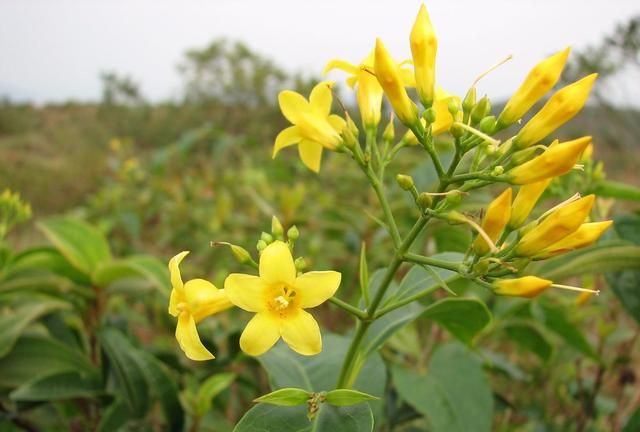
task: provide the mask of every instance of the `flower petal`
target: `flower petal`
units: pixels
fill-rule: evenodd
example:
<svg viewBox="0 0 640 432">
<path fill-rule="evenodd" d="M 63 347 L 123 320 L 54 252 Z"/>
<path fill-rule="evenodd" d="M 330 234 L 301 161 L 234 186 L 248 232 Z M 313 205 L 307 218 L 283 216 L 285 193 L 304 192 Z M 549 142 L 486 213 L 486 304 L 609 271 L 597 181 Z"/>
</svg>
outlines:
<svg viewBox="0 0 640 432">
<path fill-rule="evenodd" d="M 180 264 L 189 252 L 190 251 L 183 251 L 170 259 L 168 266 L 170 272 L 170 276 L 172 287 L 179 292 L 183 292 L 183 284 L 179 267 Z"/>
<path fill-rule="evenodd" d="M 334 69 L 339 69 L 351 74 L 357 74 L 359 71 L 359 67 L 348 62 L 341 60 L 333 59 L 328 62 L 323 71 L 323 74 L 327 74 L 329 72 Z"/>
<path fill-rule="evenodd" d="M 302 140 L 299 130 L 298 126 L 292 126 L 283 130 L 277 135 L 274 146 L 273 151 L 272 157 L 275 158 L 278 152 L 283 148 L 297 143 Z"/>
<path fill-rule="evenodd" d="M 304 140 L 300 142 L 298 147 L 299 155 L 302 161 L 308 168 L 317 173 L 319 172 L 321 163 L 322 154 L 323 146 L 316 142 L 308 140 Z"/>
<path fill-rule="evenodd" d="M 317 84 L 312 90 L 310 94 L 309 101 L 312 110 L 317 114 L 323 117 L 327 117 L 330 113 L 332 104 L 332 94 L 331 89 L 334 83 L 330 81 L 324 81 Z"/>
<path fill-rule="evenodd" d="M 186 282 L 184 286 L 185 295 L 189 310 L 193 315 L 196 322 L 200 321 L 206 317 L 225 310 L 233 306 L 226 295 L 225 291 L 217 289 L 213 284 L 203 279 L 194 279 Z"/>
<path fill-rule="evenodd" d="M 281 320 L 281 333 L 284 340 L 292 350 L 302 355 L 314 355 L 319 353 L 322 349 L 322 343 L 320 330 L 318 324 L 311 314 L 301 309 Z"/>
<path fill-rule="evenodd" d="M 334 114 L 328 116 L 328 121 L 331 126 L 339 133 L 341 133 L 344 128 L 346 127 L 346 123 L 345 119 L 344 119 L 338 115 Z"/>
<path fill-rule="evenodd" d="M 259 356 L 268 350 L 277 342 L 280 337 L 280 323 L 277 317 L 267 312 L 258 313 L 249 321 L 240 338 L 240 347 L 246 353 L 253 356 Z"/>
<path fill-rule="evenodd" d="M 341 278 L 341 273 L 334 271 L 312 271 L 301 275 L 296 279 L 295 288 L 297 295 L 300 295 L 300 306 L 303 308 L 312 308 L 317 306 L 324 302 L 334 295 L 340 284 Z"/>
<path fill-rule="evenodd" d="M 200 361 L 212 359 L 214 358 L 213 354 L 208 351 L 204 346 L 201 341 L 198 334 L 194 317 L 190 313 L 184 312 L 179 316 L 175 334 L 177 340 L 181 348 L 184 352 L 186 356 L 192 360 Z"/>
<path fill-rule="evenodd" d="M 280 108 L 285 118 L 293 124 L 297 124 L 301 114 L 310 111 L 310 105 L 304 97 L 298 93 L 290 90 L 286 90 L 279 93 L 278 97 Z"/>
<path fill-rule="evenodd" d="M 264 249 L 260 257 L 259 270 L 260 277 L 264 283 L 268 285 L 279 284 L 285 284 L 289 286 L 293 286 L 296 279 L 296 271 L 293 258 L 288 245 L 281 241 L 275 241 Z"/>
<path fill-rule="evenodd" d="M 179 314 L 178 306 L 180 303 L 185 301 L 184 297 L 185 297 L 183 292 L 179 292 L 175 289 L 172 289 L 170 296 L 170 299 L 168 311 L 171 316 L 177 317 Z"/>
<path fill-rule="evenodd" d="M 260 312 L 266 309 L 267 304 L 265 298 L 267 286 L 261 278 L 257 276 L 244 274 L 234 273 L 227 276 L 224 283 L 224 290 L 227 297 L 231 303 L 249 312 Z"/>
</svg>

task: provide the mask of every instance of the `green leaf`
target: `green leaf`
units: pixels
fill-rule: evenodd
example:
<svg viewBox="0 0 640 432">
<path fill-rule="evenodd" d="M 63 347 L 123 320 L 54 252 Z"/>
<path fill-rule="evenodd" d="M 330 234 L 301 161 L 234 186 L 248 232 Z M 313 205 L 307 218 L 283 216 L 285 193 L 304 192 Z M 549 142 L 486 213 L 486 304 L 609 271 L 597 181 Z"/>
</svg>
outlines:
<svg viewBox="0 0 640 432">
<path fill-rule="evenodd" d="M 640 246 L 621 244 L 620 240 L 612 242 L 605 242 L 583 249 L 571 252 L 546 261 L 541 265 L 536 267 L 533 271 L 537 276 L 559 282 L 570 277 L 584 275 L 585 272 L 592 274 L 629 269 L 635 269 L 640 268 Z"/>
<path fill-rule="evenodd" d="M 196 411 L 201 416 L 210 410 L 212 405 L 212 400 L 219 394 L 232 384 L 232 382 L 236 379 L 236 375 L 232 373 L 220 373 L 210 377 L 201 384 L 198 390 Z"/>
<path fill-rule="evenodd" d="M 455 337 L 467 345 L 472 345 L 474 337 L 482 331 L 491 321 L 491 315 L 488 309 L 484 303 L 476 299 L 464 298 L 446 298 L 427 307 L 421 314 L 422 317 L 430 318 L 442 327 L 447 330 Z"/>
<path fill-rule="evenodd" d="M 101 232 L 94 227 L 82 221 L 67 217 L 54 217 L 39 223 L 38 226 L 48 239 L 73 266 L 85 274 L 91 275 L 98 265 L 104 262 L 111 260 L 111 253 L 107 241 Z"/>
<path fill-rule="evenodd" d="M 153 287 L 166 296 L 168 296 L 170 284 L 168 272 L 166 266 L 153 257 L 144 255 L 139 255 L 103 263 L 98 266 L 92 277 L 94 283 L 99 286 L 104 287 L 119 280 L 134 277 L 141 277 L 148 281 Z"/>
<path fill-rule="evenodd" d="M 594 360 L 598 360 L 598 356 L 592 346 L 574 324 L 568 319 L 566 311 L 561 307 L 548 303 L 542 305 L 542 309 L 543 313 L 538 316 L 538 320 L 544 323 L 544 325 L 558 335 L 569 345 Z"/>
<path fill-rule="evenodd" d="M 622 432 L 637 432 L 640 428 L 640 408 L 637 408 L 633 414 L 628 420 L 624 427 Z"/>
<path fill-rule="evenodd" d="M 457 343 L 449 343 L 440 347 L 430 361 L 427 374 L 420 374 L 405 367 L 396 366 L 392 368 L 392 377 L 399 395 L 419 412 L 426 417 L 430 425 L 429 430 L 435 432 L 487 432 L 491 430 L 493 413 L 493 396 L 488 382 L 476 357 L 462 345 Z"/>
<path fill-rule="evenodd" d="M 533 353 L 546 363 L 550 358 L 554 349 L 551 344 L 540 330 L 532 323 L 523 321 L 521 322 L 511 322 L 505 325 L 503 329 L 508 337 L 517 345 L 522 349 L 529 351 Z"/>
<path fill-rule="evenodd" d="M 117 431 L 131 419 L 131 415 L 128 404 L 120 398 L 116 398 L 108 408 L 104 412 L 100 420 L 100 422 L 97 428 L 97 432 L 110 432 Z"/>
<path fill-rule="evenodd" d="M 337 406 L 348 406 L 365 402 L 372 400 L 378 400 L 379 398 L 356 390 L 346 389 L 338 389 L 330 391 L 326 395 L 326 402 L 332 405 Z"/>
<path fill-rule="evenodd" d="M 50 337 L 37 334 L 23 334 L 18 340 L 11 352 L 0 360 L 0 387 L 14 388 L 30 380 L 55 373 L 73 371 L 84 374 L 99 374 L 97 370 L 82 353 L 59 341 Z"/>
<path fill-rule="evenodd" d="M 436 250 L 439 252 L 454 252 L 465 253 L 471 242 L 471 231 L 466 227 L 444 224 L 446 223 L 440 223 L 433 231 L 433 235 L 436 245 Z"/>
<path fill-rule="evenodd" d="M 640 282 L 640 265 L 635 268 L 613 273 L 606 274 L 606 278 L 607 282 L 619 299 L 624 309 L 640 324 Z M 619 237 L 633 242 L 640 245 L 640 215 L 624 215 L 615 219 L 614 228 Z"/>
<path fill-rule="evenodd" d="M 624 183 L 608 180 L 601 180 L 593 186 L 589 193 L 593 193 L 598 196 L 612 198 L 640 201 L 640 188 Z"/>
<path fill-rule="evenodd" d="M 12 257 L 12 259 L 4 275 L 4 279 L 9 280 L 20 276 L 49 275 L 50 272 L 78 283 L 84 284 L 89 282 L 89 278 L 84 274 L 72 266 L 61 254 L 57 249 L 49 246 L 26 249 Z"/>
<path fill-rule="evenodd" d="M 39 377 L 20 386 L 9 395 L 12 400 L 17 401 L 39 401 L 60 400 L 76 398 L 90 398 L 95 397 L 104 392 L 103 387 L 96 375 L 83 375 L 76 372 L 61 372 L 49 376 Z"/>
<path fill-rule="evenodd" d="M 47 301 L 43 300 L 38 303 L 31 303 L 22 305 L 9 312 L 0 315 L 0 358 L 8 354 L 13 347 L 16 341 L 28 325 L 39 318 L 55 310 L 63 309 L 69 307 L 66 303 L 50 300 Z"/>
<path fill-rule="evenodd" d="M 109 366 L 115 374 L 117 382 L 125 397 L 125 401 L 128 405 L 132 414 L 137 417 L 143 416 L 149 406 L 148 387 L 144 371 L 140 368 L 138 359 L 135 355 L 135 348 L 121 333 L 114 329 L 105 329 L 99 333 L 99 338 L 105 354 L 109 361 Z"/>
<path fill-rule="evenodd" d="M 259 403 L 264 403 L 281 406 L 294 406 L 306 404 L 312 393 L 301 389 L 295 388 L 282 388 L 254 399 L 254 402 Z"/>
<path fill-rule="evenodd" d="M 285 407 L 263 404 L 259 404 L 245 414 L 233 430 L 233 432 L 320 432 L 328 431 L 345 432 L 373 432 L 374 420 L 371 409 L 367 404 L 360 404 L 347 407 L 336 407 L 322 403 L 317 414 L 312 421 L 307 418 L 307 408 L 302 406 L 294 407 Z"/>
</svg>

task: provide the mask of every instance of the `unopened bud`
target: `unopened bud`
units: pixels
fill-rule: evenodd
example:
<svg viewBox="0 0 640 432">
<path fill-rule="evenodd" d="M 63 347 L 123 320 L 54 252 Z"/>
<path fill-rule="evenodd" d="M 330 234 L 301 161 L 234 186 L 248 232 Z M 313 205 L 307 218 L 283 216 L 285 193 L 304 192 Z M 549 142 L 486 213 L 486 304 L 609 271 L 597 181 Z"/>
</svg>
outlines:
<svg viewBox="0 0 640 432">
<path fill-rule="evenodd" d="M 298 239 L 299 237 L 299 231 L 295 225 L 292 225 L 287 232 L 287 238 L 290 240 L 294 241 Z"/>
<path fill-rule="evenodd" d="M 272 235 L 268 233 L 264 232 L 262 232 L 261 235 L 261 240 L 265 242 L 267 245 L 273 242 L 274 239 Z"/>
<path fill-rule="evenodd" d="M 297 271 L 302 271 L 307 267 L 307 263 L 304 258 L 300 257 L 296 259 L 294 263 Z"/>
<path fill-rule="evenodd" d="M 271 231 L 273 236 L 274 237 L 281 240 L 284 232 L 282 224 L 280 222 L 276 216 L 273 216 L 272 219 Z"/>
<path fill-rule="evenodd" d="M 408 191 L 415 187 L 415 185 L 412 177 L 407 175 L 399 174 L 396 177 L 396 181 L 398 184 L 403 190 Z"/>
<path fill-rule="evenodd" d="M 230 248 L 234 256 L 237 260 L 239 263 L 243 264 L 248 262 L 252 259 L 248 251 L 245 249 L 239 246 L 231 244 Z"/>
<path fill-rule="evenodd" d="M 347 129 L 357 138 L 359 135 L 359 130 L 356 124 L 355 123 L 347 113 L 346 115 L 346 119 Z"/>
<path fill-rule="evenodd" d="M 479 126 L 480 131 L 486 134 L 491 134 L 495 131 L 496 127 L 496 120 L 495 116 L 487 116 L 489 117 L 485 117 L 480 121 Z"/>
<path fill-rule="evenodd" d="M 485 96 L 476 104 L 471 113 L 471 119 L 473 124 L 479 123 L 482 119 L 490 113 L 491 108 L 491 104 L 487 96 Z"/>
<path fill-rule="evenodd" d="M 497 165 L 492 171 L 492 175 L 495 176 L 499 176 L 503 174 L 504 172 L 504 167 L 500 165 Z"/>
<path fill-rule="evenodd" d="M 476 263 L 473 267 L 473 272 L 479 275 L 484 275 L 488 272 L 491 261 L 487 259 L 483 259 Z"/>
<path fill-rule="evenodd" d="M 459 102 L 460 101 L 456 98 L 451 98 L 449 101 L 448 106 L 448 110 L 451 115 L 455 118 L 460 109 Z"/>
<path fill-rule="evenodd" d="M 471 112 L 476 103 L 476 90 L 475 86 L 469 89 L 462 103 L 462 107 L 464 112 L 466 113 Z"/>
<path fill-rule="evenodd" d="M 387 142 L 392 142 L 395 138 L 395 136 L 394 119 L 392 114 L 389 122 L 385 128 L 383 132 L 383 140 Z"/>
<path fill-rule="evenodd" d="M 423 118 L 425 119 L 428 124 L 433 124 L 436 120 L 437 111 L 433 108 L 429 108 L 425 110 L 423 114 Z"/>
<path fill-rule="evenodd" d="M 455 123 L 451 126 L 450 131 L 451 135 L 455 137 L 456 138 L 461 138 L 465 133 L 465 129 L 459 124 Z"/>
<path fill-rule="evenodd" d="M 512 155 L 511 160 L 512 165 L 520 165 L 532 159 L 538 150 L 538 148 L 534 146 L 516 152 Z"/>
<path fill-rule="evenodd" d="M 423 193 L 420 193 L 417 199 L 417 202 L 419 206 L 423 209 L 429 208 L 432 204 L 433 201 L 432 196 L 425 192 L 421 192 Z"/>
<path fill-rule="evenodd" d="M 257 242 L 256 247 L 257 251 L 261 253 L 268 245 L 267 244 L 264 240 L 263 241 L 262 239 Z"/>
</svg>

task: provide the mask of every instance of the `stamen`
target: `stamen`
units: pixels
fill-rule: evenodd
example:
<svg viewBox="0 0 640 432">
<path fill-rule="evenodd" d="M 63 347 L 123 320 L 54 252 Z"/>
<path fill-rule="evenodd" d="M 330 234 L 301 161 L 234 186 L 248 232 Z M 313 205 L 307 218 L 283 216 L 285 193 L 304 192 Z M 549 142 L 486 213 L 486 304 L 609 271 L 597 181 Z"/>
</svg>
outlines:
<svg viewBox="0 0 640 432">
<path fill-rule="evenodd" d="M 274 299 L 274 301 L 276 304 L 276 309 L 278 310 L 282 310 L 286 309 L 289 305 L 289 301 L 283 296 L 279 296 Z"/>
<path fill-rule="evenodd" d="M 483 230 L 481 226 L 474 221 L 468 218 L 461 214 L 462 218 L 461 219 L 475 229 L 483 238 L 487 243 L 492 253 L 496 253 L 500 251 L 499 250 L 494 243 L 487 233 Z"/>
<path fill-rule="evenodd" d="M 581 171 L 584 171 L 584 164 L 575 164 L 573 168 L 573 169 Z"/>
<path fill-rule="evenodd" d="M 455 189 L 445 192 L 421 192 L 423 193 L 430 196 L 440 196 L 457 195 L 461 195 L 468 196 L 469 194 L 468 192 L 462 191 Z"/>
<path fill-rule="evenodd" d="M 511 54 L 496 64 L 492 66 L 487 70 L 479 75 L 473 82 L 471 86 L 471 87 L 475 87 L 479 81 L 487 75 L 492 72 L 499 67 L 509 61 L 514 57 Z"/>
<path fill-rule="evenodd" d="M 556 210 L 561 208 L 576 201 L 581 198 L 581 197 L 580 193 L 576 193 L 571 197 L 548 210 L 539 217 L 538 220 L 541 220 Z"/>
<path fill-rule="evenodd" d="M 491 144 L 495 147 L 498 147 L 501 141 L 493 138 L 486 134 L 470 126 L 463 123 L 457 122 L 453 123 L 459 126 L 464 129 L 481 138 L 485 141 Z"/>
<path fill-rule="evenodd" d="M 551 286 L 555 288 L 563 289 L 572 291 L 583 292 L 594 293 L 592 294 L 598 295 L 600 294 L 600 290 L 596 290 L 590 289 L 571 286 L 558 284 L 552 284 Z"/>
</svg>

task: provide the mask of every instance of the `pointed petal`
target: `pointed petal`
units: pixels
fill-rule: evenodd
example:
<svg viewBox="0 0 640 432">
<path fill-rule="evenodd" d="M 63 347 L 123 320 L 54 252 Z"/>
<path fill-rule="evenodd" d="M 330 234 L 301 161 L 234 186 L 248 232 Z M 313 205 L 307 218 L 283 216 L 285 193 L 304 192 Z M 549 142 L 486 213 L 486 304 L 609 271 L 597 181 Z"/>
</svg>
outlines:
<svg viewBox="0 0 640 432">
<path fill-rule="evenodd" d="M 184 352 L 186 356 L 192 360 L 200 361 L 212 359 L 215 357 L 204 347 L 197 332 L 196 324 L 193 316 L 187 312 L 183 312 L 179 316 L 175 334 L 177 340 L 181 348 Z"/>
<path fill-rule="evenodd" d="M 344 119 L 338 115 L 334 114 L 328 116 L 328 121 L 331 126 L 339 133 L 341 133 L 344 128 L 346 127 L 346 123 L 345 119 Z"/>
<path fill-rule="evenodd" d="M 347 85 L 351 88 L 354 88 L 359 79 L 359 76 L 358 78 L 357 74 L 346 79 L 346 81 Z"/>
<path fill-rule="evenodd" d="M 295 288 L 297 294 L 300 295 L 300 306 L 303 308 L 312 308 L 317 306 L 324 302 L 334 295 L 340 284 L 341 278 L 341 273 L 334 271 L 314 271 L 303 274 L 296 279 Z"/>
<path fill-rule="evenodd" d="M 334 69 L 339 69 L 351 74 L 357 74 L 359 70 L 357 66 L 342 60 L 333 59 L 328 62 L 323 71 L 323 74 L 327 74 L 329 72 Z"/>
<path fill-rule="evenodd" d="M 231 303 L 249 312 L 260 312 L 266 309 L 267 303 L 265 299 L 267 286 L 260 277 L 252 275 L 234 273 L 228 275 L 224 283 L 224 290 L 227 297 Z"/>
<path fill-rule="evenodd" d="M 176 289 L 172 289 L 170 296 L 170 300 L 168 310 L 169 314 L 175 317 L 177 317 L 179 314 L 178 308 L 178 304 L 184 301 L 184 293 L 179 293 Z"/>
<path fill-rule="evenodd" d="M 314 355 L 319 353 L 322 349 L 322 343 L 320 330 L 316 321 L 310 313 L 300 309 L 297 312 L 287 316 L 282 322 L 281 333 L 284 340 L 294 351 L 302 355 Z"/>
<path fill-rule="evenodd" d="M 274 146 L 273 151 L 272 157 L 275 158 L 278 152 L 283 148 L 297 143 L 302 140 L 298 126 L 292 126 L 283 130 L 277 135 Z"/>
<path fill-rule="evenodd" d="M 258 356 L 264 353 L 272 347 L 277 342 L 280 337 L 280 323 L 277 317 L 267 312 L 257 313 L 249 322 L 245 328 L 240 338 L 240 347 L 246 353 L 253 356 Z"/>
<path fill-rule="evenodd" d="M 323 146 L 315 141 L 304 140 L 299 143 L 298 149 L 300 157 L 303 162 L 308 168 L 317 173 L 319 172 L 321 163 L 322 152 Z"/>
<path fill-rule="evenodd" d="M 261 255 L 259 265 L 259 272 L 261 280 L 268 285 L 279 284 L 285 284 L 289 286 L 293 286 L 296 278 L 296 271 L 293 258 L 288 245 L 281 241 L 275 241 L 264 249 Z"/>
<path fill-rule="evenodd" d="M 279 93 L 278 98 L 281 111 L 287 120 L 293 124 L 297 124 L 301 113 L 308 112 L 310 108 L 309 104 L 303 96 L 296 92 L 286 90 Z"/>
<path fill-rule="evenodd" d="M 310 94 L 309 101 L 313 111 L 319 115 L 325 117 L 329 115 L 330 113 L 332 102 L 332 94 L 331 89 L 334 83 L 329 81 L 325 81 L 317 84 L 312 90 Z"/>
<path fill-rule="evenodd" d="M 183 284 L 180 271 L 179 269 L 179 265 L 189 252 L 190 251 L 183 251 L 170 259 L 168 266 L 170 273 L 170 278 L 173 289 L 177 290 L 179 293 L 183 292 Z"/>
<path fill-rule="evenodd" d="M 193 315 L 196 322 L 200 321 L 206 317 L 225 310 L 233 306 L 227 297 L 224 290 L 217 289 L 214 285 L 207 281 L 202 279 L 194 279 L 186 282 L 184 286 L 185 295 L 189 310 Z"/>
</svg>

